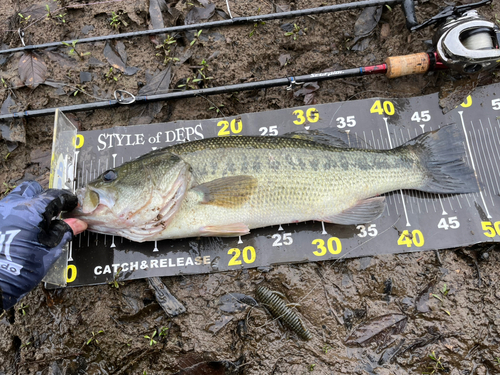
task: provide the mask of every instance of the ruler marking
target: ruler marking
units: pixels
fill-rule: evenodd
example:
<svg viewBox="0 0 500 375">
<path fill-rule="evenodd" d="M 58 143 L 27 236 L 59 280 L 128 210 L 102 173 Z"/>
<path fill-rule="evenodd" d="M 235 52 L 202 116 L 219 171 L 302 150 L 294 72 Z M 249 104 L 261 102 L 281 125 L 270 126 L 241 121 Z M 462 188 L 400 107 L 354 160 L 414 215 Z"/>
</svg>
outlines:
<svg viewBox="0 0 500 375">
<path fill-rule="evenodd" d="M 468 195 L 467 194 L 463 194 L 463 195 L 466 200 L 468 204 L 469 208 L 472 207 L 469 200 L 468 199 Z"/>
<path fill-rule="evenodd" d="M 112 235 L 112 242 L 110 246 L 110 248 L 114 248 L 116 247 L 115 240 L 115 235 Z M 112 154 L 113 162 L 113 170 L 116 166 L 116 155 L 118 154 Z M 109 159 L 110 158 L 106 159 L 106 171 L 108 168 L 108 163 Z"/>
<path fill-rule="evenodd" d="M 464 133 L 467 149 L 469 153 L 472 166 L 472 168 L 476 174 L 477 177 L 477 175 L 474 162 L 471 151 L 471 149 L 463 117 L 463 111 L 458 111 L 462 125 L 462 126 Z M 486 205 L 482 192 L 480 188 L 479 194 L 483 203 L 488 218 L 489 218 L 493 217 L 489 214 L 489 211 Z"/>
<path fill-rule="evenodd" d="M 442 211 L 442 215 L 446 215 L 449 214 L 445 211 L 443 203 L 442 204 L 441 194 L 437 194 L 439 202 L 440 202 L 441 207 Z"/>
<path fill-rule="evenodd" d="M 454 211 L 454 209 L 451 202 L 451 198 L 454 198 L 449 196 L 448 195 L 447 199 L 450 206 L 451 211 Z"/>
<path fill-rule="evenodd" d="M 493 158 L 493 159 L 495 163 L 497 173 L 493 173 L 495 177 L 495 179 L 497 183 L 497 187 L 498 189 L 497 194 L 500 194 L 500 187 L 496 176 L 498 175 L 496 174 L 500 174 L 500 169 L 497 161 L 498 155 L 498 150 L 497 145 L 496 143 L 492 143 L 491 139 L 493 136 L 493 128 L 492 130 L 490 119 L 488 118 L 489 125 L 490 125 L 490 129 L 487 128 L 486 129 L 487 136 L 484 136 L 488 139 L 493 155 L 494 153 L 494 147 L 495 149 L 497 154 L 497 158 Z M 491 133 L 491 137 L 489 131 L 491 129 L 492 135 Z M 492 166 L 493 168 L 493 163 Z"/>
<path fill-rule="evenodd" d="M 481 168 L 482 168 L 483 172 L 487 185 L 488 190 L 492 201 L 493 206 L 494 206 L 493 199 L 493 195 L 492 191 L 494 191 L 494 189 L 490 186 L 490 182 L 493 183 L 489 169 L 487 164 L 485 160 L 483 165 L 483 158 L 480 157 L 481 153 L 480 154 L 480 150 L 485 157 L 486 153 L 482 144 L 480 135 L 478 130 L 478 135 L 476 135 L 475 129 L 476 128 L 472 127 L 473 132 L 476 143 L 478 146 L 477 150 L 474 151 L 477 152 L 477 153 Z M 486 179 L 488 173 L 490 179 Z M 471 124 L 472 126 L 472 121 Z"/>
<path fill-rule="evenodd" d="M 476 177 L 478 180 L 479 181 L 484 181 L 480 178 L 483 176 L 479 173 L 481 171 L 477 171 L 474 167 L 474 170 Z M 471 147 L 471 155 L 470 161 L 475 153 L 474 147 Z M 482 196 L 478 193 L 473 193 L 479 198 Z M 470 130 L 469 133 L 470 136 L 472 134 Z M 485 194 L 488 192 L 484 191 L 484 195 Z M 471 160 L 471 165 L 473 165 L 472 162 Z M 486 185 L 486 184 L 487 183 L 483 184 Z"/>
<path fill-rule="evenodd" d="M 492 202 L 493 204 L 493 197 L 492 190 L 490 186 L 490 181 L 487 177 L 486 169 L 484 166 L 482 161 L 480 157 L 479 149 L 478 138 L 476 135 L 474 127 L 472 127 L 473 133 L 474 135 L 474 139 L 478 145 L 478 147 L 477 148 L 473 147 L 472 148 L 475 158 L 477 155 L 477 159 L 480 159 L 479 170 L 480 171 L 482 176 L 484 175 L 484 181 L 486 185 L 487 193 L 485 190 L 485 196 L 489 195 Z M 470 131 L 469 134 L 471 134 Z M 472 121 L 471 124 L 472 126 Z"/>
<path fill-rule="evenodd" d="M 491 156 L 492 152 L 493 154 L 493 149 L 491 146 L 491 152 L 488 148 L 486 133 L 481 120 L 479 120 L 479 121 L 481 125 L 481 129 L 483 132 L 484 144 L 484 148 L 487 152 L 487 154 L 485 154 L 485 163 L 488 168 L 488 172 L 491 178 L 492 173 L 491 173 L 493 170 L 493 177 L 497 186 L 498 191 L 500 191 L 500 188 L 496 174 L 494 172 L 494 168 Z M 493 193 L 492 195 L 492 199 L 495 192 L 493 184 L 493 179 L 492 181 L 492 189 Z M 486 158 L 487 155 L 491 157 Z M 482 145 L 482 141 L 480 138 L 481 143 Z M 495 162 L 496 164 L 496 159 Z M 488 163 L 489 160 L 489 165 Z M 493 205 L 494 207 L 494 202 Z"/>
<path fill-rule="evenodd" d="M 407 212 L 406 207 L 406 205 L 404 201 L 403 191 L 400 189 L 401 199 L 406 220 L 406 226 L 411 226 L 410 222 L 409 221 Z M 390 134 L 388 126 L 388 120 L 385 116 L 384 119 L 383 117 L 385 123 L 387 132 L 389 145 L 392 150 L 392 144 L 390 136 Z M 381 133 L 381 129 L 379 129 L 380 131 Z"/>
</svg>

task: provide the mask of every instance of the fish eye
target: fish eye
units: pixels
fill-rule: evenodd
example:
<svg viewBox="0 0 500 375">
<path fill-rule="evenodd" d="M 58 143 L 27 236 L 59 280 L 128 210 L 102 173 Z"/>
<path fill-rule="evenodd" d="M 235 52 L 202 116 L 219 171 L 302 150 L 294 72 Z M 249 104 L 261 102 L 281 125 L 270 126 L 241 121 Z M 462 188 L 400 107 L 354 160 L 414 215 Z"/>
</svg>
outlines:
<svg viewBox="0 0 500 375">
<path fill-rule="evenodd" d="M 113 170 L 111 169 L 104 172 L 103 177 L 104 182 L 110 182 L 116 180 L 117 176 L 118 177 L 116 172 Z"/>
</svg>

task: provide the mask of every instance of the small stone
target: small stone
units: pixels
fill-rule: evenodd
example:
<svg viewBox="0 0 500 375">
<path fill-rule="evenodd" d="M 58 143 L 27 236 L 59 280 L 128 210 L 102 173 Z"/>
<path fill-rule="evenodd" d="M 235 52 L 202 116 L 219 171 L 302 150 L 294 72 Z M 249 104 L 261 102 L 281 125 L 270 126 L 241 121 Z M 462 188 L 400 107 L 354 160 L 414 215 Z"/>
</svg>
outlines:
<svg viewBox="0 0 500 375">
<path fill-rule="evenodd" d="M 80 83 L 90 82 L 92 79 L 92 74 L 89 72 L 80 72 Z"/>
<path fill-rule="evenodd" d="M 89 33 L 95 29 L 96 28 L 92 25 L 85 25 L 81 30 L 81 31 L 84 35 L 88 35 Z"/>
<path fill-rule="evenodd" d="M 390 34 L 390 25 L 387 23 L 383 24 L 382 24 L 380 32 L 380 39 L 386 39 Z"/>
</svg>

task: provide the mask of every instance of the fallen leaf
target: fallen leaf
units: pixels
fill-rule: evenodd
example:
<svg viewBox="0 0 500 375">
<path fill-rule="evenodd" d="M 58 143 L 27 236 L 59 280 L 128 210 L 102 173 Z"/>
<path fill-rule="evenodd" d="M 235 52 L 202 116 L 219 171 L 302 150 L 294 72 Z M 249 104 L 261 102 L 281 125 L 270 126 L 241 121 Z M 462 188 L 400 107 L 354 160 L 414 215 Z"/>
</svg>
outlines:
<svg viewBox="0 0 500 375">
<path fill-rule="evenodd" d="M 302 88 L 294 92 L 294 97 L 299 98 L 297 97 L 304 96 L 305 96 L 312 93 L 320 88 L 317 82 L 311 82 L 304 84 Z"/>
<path fill-rule="evenodd" d="M 159 101 L 154 102 L 150 102 L 144 105 L 138 105 L 131 108 L 129 125 L 144 124 L 150 123 L 158 113 L 162 110 L 163 102 Z M 140 89 L 138 94 L 141 96 L 168 93 L 171 80 L 171 67 L 169 66 L 168 68 L 158 73 L 151 78 L 147 84 Z"/>
<path fill-rule="evenodd" d="M 142 87 L 139 91 L 139 95 L 150 95 L 166 93 L 169 91 L 169 87 L 171 80 L 171 66 L 164 70 L 153 76 L 148 84 Z"/>
<path fill-rule="evenodd" d="M 377 7 L 369 7 L 364 9 L 361 13 L 354 26 L 354 31 L 355 37 L 350 44 L 351 50 L 362 51 L 368 47 L 371 40 L 363 39 L 364 38 L 370 35 L 378 24 L 381 17 L 382 11 L 382 5 Z M 363 40 L 359 41 L 361 39 Z"/>
<path fill-rule="evenodd" d="M 207 20 L 213 16 L 215 12 L 215 4 L 209 4 L 205 7 L 194 7 L 190 10 L 186 16 L 185 20 L 185 24 L 188 25 L 198 23 L 203 20 Z"/>
<path fill-rule="evenodd" d="M 228 19 L 232 18 L 223 10 L 218 8 L 216 8 L 215 13 L 216 11 L 217 15 L 223 19 Z"/>
<path fill-rule="evenodd" d="M 222 296 L 219 301 L 219 309 L 225 312 L 229 313 L 240 312 L 244 311 L 251 306 L 257 305 L 257 301 L 253 297 L 240 293 L 229 293 Z"/>
<path fill-rule="evenodd" d="M 285 12 L 289 12 L 291 10 L 291 6 L 288 4 L 275 4 L 275 12 L 278 13 Z"/>
<path fill-rule="evenodd" d="M 150 0 L 149 4 L 149 10 L 151 25 L 153 29 L 161 29 L 165 27 L 163 17 L 162 11 L 166 11 L 168 7 L 165 0 Z M 158 34 L 157 36 L 161 41 L 165 40 L 166 36 L 165 34 Z"/>
<path fill-rule="evenodd" d="M 78 62 L 74 59 L 70 57 L 66 54 L 60 53 L 59 52 L 45 51 L 44 54 L 51 60 L 58 63 L 61 67 L 66 68 L 74 68 L 78 66 Z"/>
<path fill-rule="evenodd" d="M 27 86 L 33 89 L 45 81 L 47 74 L 47 69 L 46 65 L 40 55 L 34 52 L 25 52 L 21 57 L 19 61 L 18 68 L 19 75 L 22 82 Z"/>
<path fill-rule="evenodd" d="M 3 54 L 1 55 L 0 56 L 0 67 L 6 64 L 10 59 L 13 55 L 14 54 Z M 3 43 L 2 43 L 0 47 L 0 50 L 4 50 L 9 48 L 9 46 Z"/>
<path fill-rule="evenodd" d="M 120 6 L 126 14 L 130 19 L 132 21 L 141 26 L 144 22 L 143 18 L 139 16 L 141 13 L 146 11 L 147 3 L 148 2 L 142 1 L 123 1 Z"/>
<path fill-rule="evenodd" d="M 103 52 L 104 55 L 106 59 L 114 68 L 124 72 L 126 68 L 125 62 L 123 61 L 115 47 L 114 44 L 108 41 L 105 46 Z"/>
<path fill-rule="evenodd" d="M 315 93 L 309 93 L 304 96 L 304 104 L 307 105 L 311 105 L 316 104 L 315 95 Z"/>
<path fill-rule="evenodd" d="M 127 67 L 126 64 L 127 56 L 123 42 L 119 41 L 115 43 L 107 41 L 104 48 L 103 53 L 108 62 L 116 69 L 120 70 L 122 72 L 126 75 L 133 75 L 138 71 L 138 67 Z"/>
<path fill-rule="evenodd" d="M 291 55 L 289 54 L 283 54 L 279 56 L 278 60 L 280 63 L 280 67 L 287 65 L 287 64 L 291 59 Z"/>
<path fill-rule="evenodd" d="M 19 142 L 24 144 L 26 141 L 26 133 L 23 119 L 15 118 L 17 119 L 11 119 L 0 121 L 0 130 L 2 138 L 6 141 L 6 144 L 9 152 L 11 152 L 17 148 Z M 12 98 L 10 93 L 6 100 L 2 104 L 0 112 L 2 114 L 7 114 L 13 112 L 17 110 L 15 101 Z"/>
<path fill-rule="evenodd" d="M 381 342 L 387 342 L 391 335 L 398 334 L 404 330 L 407 320 L 407 316 L 400 314 L 388 314 L 376 318 L 368 322 L 359 325 L 351 335 L 346 340 L 345 344 L 352 346 L 354 345 L 365 346 L 374 341 Z"/>
<path fill-rule="evenodd" d="M 14 106 L 14 112 L 15 110 L 16 103 L 12 98 L 10 94 L 9 94 L 7 98 L 2 104 L 0 111 L 1 114 L 6 114 L 11 113 L 11 108 L 12 110 Z"/>
<path fill-rule="evenodd" d="M 355 37 L 361 37 L 369 35 L 374 29 L 377 25 L 381 17 L 382 11 L 382 6 L 378 6 L 376 7 L 368 7 L 363 10 L 357 20 L 354 26 Z"/>
<path fill-rule="evenodd" d="M 435 280 L 433 280 L 421 291 L 417 297 L 415 302 L 417 311 L 422 313 L 426 313 L 430 312 L 429 303 L 429 299 L 432 294 L 435 284 Z"/>
</svg>

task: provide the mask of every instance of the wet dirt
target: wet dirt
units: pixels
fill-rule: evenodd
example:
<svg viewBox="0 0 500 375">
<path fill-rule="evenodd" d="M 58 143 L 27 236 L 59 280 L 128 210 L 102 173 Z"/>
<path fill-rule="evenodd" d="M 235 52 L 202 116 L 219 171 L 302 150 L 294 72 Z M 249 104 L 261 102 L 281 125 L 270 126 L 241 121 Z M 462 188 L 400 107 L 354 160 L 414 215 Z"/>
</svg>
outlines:
<svg viewBox="0 0 500 375">
<path fill-rule="evenodd" d="M 181 276 L 162 279 L 172 293 L 185 305 L 187 312 L 175 318 L 166 317 L 145 280 L 129 282 L 116 288 L 106 285 L 46 291 L 40 285 L 0 319 L 0 374 L 237 374 L 424 374 L 500 374 L 500 294 L 498 266 L 500 255 L 496 247 L 481 245 L 472 248 L 294 265 L 194 276 Z M 180 33 L 168 56 L 179 58 L 172 67 L 171 90 L 194 76 L 206 60 L 207 85 L 217 86 L 383 63 L 386 57 L 426 51 L 425 41 L 433 37 L 432 27 L 409 34 L 400 6 L 383 7 L 380 20 L 362 46 L 353 43 L 359 10 L 207 30 L 190 46 L 192 38 Z M 117 88 L 136 93 L 156 74 L 165 69 L 163 49 L 155 48 L 158 37 L 127 38 L 114 48 L 121 60 L 106 60 L 106 43 L 78 44 L 72 54 L 70 46 L 41 53 L 49 82 L 34 89 L 23 87 L 17 68 L 22 52 L 1 60 L 2 102 L 13 99 L 18 110 L 37 109 L 90 102 L 111 97 Z M 299 106 L 305 103 L 324 103 L 374 97 L 410 97 L 433 93 L 463 78 L 462 87 L 475 87 L 477 78 L 464 78 L 445 71 L 390 80 L 381 75 L 321 82 L 304 97 L 279 88 L 167 102 L 145 110 L 125 106 L 107 110 L 81 112 L 69 115 L 82 131 L 138 123 L 210 118 Z M 108 2 L 23 0 L 1 2 L 1 43 L 11 48 L 22 45 L 16 30 L 25 27 L 25 43 L 32 44 L 143 30 L 152 24 L 147 0 L 128 0 Z M 23 119 L 26 143 L 0 140 L 0 192 L 4 194 L 24 180 L 34 179 L 48 187 L 53 116 Z M 260 308 L 239 302 L 228 308 L 228 292 L 254 297 L 259 284 L 282 293 L 294 307 L 314 338 L 305 342 Z M 270 13 L 276 9 L 270 1 L 228 1 L 233 17 Z M 192 5 L 181 1 L 170 3 L 162 18 L 165 25 L 183 24 Z M 420 22 L 435 14 L 445 2 L 431 0 L 417 3 L 417 16 Z M 329 4 L 319 0 L 283 1 L 275 3 L 283 9 L 302 9 Z M 494 22 L 500 5 L 496 1 L 479 12 Z M 499 81 L 493 73 L 480 77 L 480 85 Z M 215 7 L 227 12 L 225 0 L 216 0 Z M 51 8 L 48 18 L 45 3 Z M 222 19 L 216 13 L 211 20 Z"/>
</svg>

